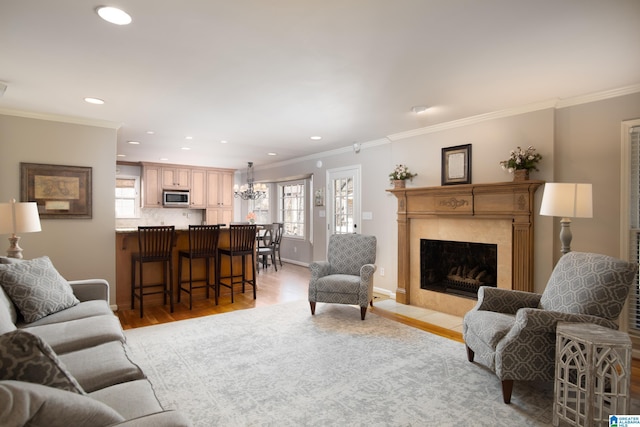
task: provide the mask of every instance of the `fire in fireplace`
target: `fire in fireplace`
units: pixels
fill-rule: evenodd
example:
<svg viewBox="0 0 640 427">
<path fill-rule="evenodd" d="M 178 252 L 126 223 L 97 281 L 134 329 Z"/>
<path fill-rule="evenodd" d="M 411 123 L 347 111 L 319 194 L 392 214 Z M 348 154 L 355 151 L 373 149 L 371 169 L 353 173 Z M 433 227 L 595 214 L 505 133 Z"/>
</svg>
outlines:
<svg viewBox="0 0 640 427">
<path fill-rule="evenodd" d="M 477 291 L 480 286 L 497 286 L 497 244 L 492 244 L 420 239 L 420 285 L 422 289 L 452 294 L 477 299 Z"/>
</svg>

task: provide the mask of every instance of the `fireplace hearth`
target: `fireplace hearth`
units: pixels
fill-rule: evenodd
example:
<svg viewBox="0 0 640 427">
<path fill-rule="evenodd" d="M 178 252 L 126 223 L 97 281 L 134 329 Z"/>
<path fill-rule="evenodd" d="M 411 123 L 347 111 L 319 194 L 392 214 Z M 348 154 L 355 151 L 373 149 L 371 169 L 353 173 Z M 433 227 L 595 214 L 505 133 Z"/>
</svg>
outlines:
<svg viewBox="0 0 640 427">
<path fill-rule="evenodd" d="M 497 245 L 481 243 L 420 239 L 420 288 L 428 290 L 456 295 L 473 299 L 477 299 L 477 292 L 480 286 L 497 286 L 496 276 L 497 272 Z"/>
</svg>

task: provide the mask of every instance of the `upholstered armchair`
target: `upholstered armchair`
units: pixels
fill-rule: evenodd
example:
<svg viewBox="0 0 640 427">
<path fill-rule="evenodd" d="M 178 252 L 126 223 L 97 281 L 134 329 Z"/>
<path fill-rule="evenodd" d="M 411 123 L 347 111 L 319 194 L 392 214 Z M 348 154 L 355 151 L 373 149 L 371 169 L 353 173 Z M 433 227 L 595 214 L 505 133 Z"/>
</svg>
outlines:
<svg viewBox="0 0 640 427">
<path fill-rule="evenodd" d="M 356 234 L 335 234 L 330 236 L 329 240 L 327 261 L 317 261 L 310 264 L 311 277 L 309 285 L 309 299 L 312 315 L 315 314 L 316 302 L 334 303 L 359 305 L 361 309 L 361 320 L 365 319 L 368 304 L 372 305 L 373 295 L 373 275 L 376 269 L 375 263 L 376 257 L 376 237 Z"/>
<path fill-rule="evenodd" d="M 463 335 L 466 346 L 468 360 L 473 362 L 475 357 L 494 372 L 502 382 L 503 401 L 510 404 L 514 381 L 553 381 L 555 362 L 556 326 L 558 322 L 591 323 L 614 329 L 618 328 L 617 320 L 630 290 L 635 282 L 637 265 L 604 255 L 589 253 L 570 252 L 561 258 L 554 269 L 543 293 L 539 294 L 488 287 L 479 288 L 477 305 L 463 317 Z"/>
</svg>

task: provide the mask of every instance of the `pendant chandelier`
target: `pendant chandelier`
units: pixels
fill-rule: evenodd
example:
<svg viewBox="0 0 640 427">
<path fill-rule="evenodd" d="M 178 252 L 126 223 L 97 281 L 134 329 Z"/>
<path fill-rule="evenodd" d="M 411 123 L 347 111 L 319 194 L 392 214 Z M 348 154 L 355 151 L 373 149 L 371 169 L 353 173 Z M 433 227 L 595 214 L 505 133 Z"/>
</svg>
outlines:
<svg viewBox="0 0 640 427">
<path fill-rule="evenodd" d="M 240 198 L 244 200 L 256 200 L 261 198 L 266 195 L 266 185 L 258 183 L 254 185 L 253 172 L 253 162 L 248 162 L 247 175 L 247 184 L 242 186 L 234 185 L 234 195 L 236 198 Z"/>
</svg>

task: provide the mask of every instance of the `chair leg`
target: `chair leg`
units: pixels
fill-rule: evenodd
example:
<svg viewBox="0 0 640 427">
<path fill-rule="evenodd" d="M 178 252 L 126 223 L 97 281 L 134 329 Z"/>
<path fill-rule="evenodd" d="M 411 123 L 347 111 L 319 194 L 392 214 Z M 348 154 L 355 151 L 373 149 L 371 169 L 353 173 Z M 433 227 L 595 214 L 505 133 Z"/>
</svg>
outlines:
<svg viewBox="0 0 640 427">
<path fill-rule="evenodd" d="M 369 304 L 370 304 L 371 307 L 373 307 L 373 300 L 374 299 L 370 300 Z"/>
<path fill-rule="evenodd" d="M 365 320 L 365 318 L 367 311 L 367 307 L 362 307 L 360 308 L 361 310 L 361 320 Z"/>
<path fill-rule="evenodd" d="M 316 302 L 312 301 L 308 302 L 310 303 L 311 313 L 313 315 L 315 314 Z"/>
<path fill-rule="evenodd" d="M 169 291 L 168 289 L 170 308 L 170 312 L 173 313 L 174 311 L 174 301 L 173 296 L 174 292 L 173 283 L 173 267 L 172 262 L 170 259 L 168 262 L 167 260 L 169 275 Z M 191 299 L 191 294 L 190 297 Z"/>
<path fill-rule="evenodd" d="M 132 311 L 134 309 L 135 297 L 135 280 L 136 262 L 132 260 L 131 275 L 131 307 Z"/>
<path fill-rule="evenodd" d="M 140 289 L 139 287 L 140 293 L 140 298 L 139 296 L 140 302 L 140 318 L 143 318 L 143 293 L 144 295 L 143 285 L 144 281 L 143 280 L 143 264 L 141 261 L 139 264 L 140 270 L 139 268 L 140 285 Z"/>
<path fill-rule="evenodd" d="M 509 404 L 510 403 L 513 387 L 514 380 L 502 380 L 502 385 L 503 399 L 505 404 Z"/>
<path fill-rule="evenodd" d="M 474 361 L 474 357 L 475 355 L 474 351 L 467 346 L 464 347 L 466 347 L 467 357 L 469 362 L 473 362 Z"/>
<path fill-rule="evenodd" d="M 257 280 L 255 263 L 255 259 L 253 253 L 251 255 L 252 275 L 253 295 L 253 299 L 255 300 L 257 296 Z"/>
</svg>

